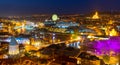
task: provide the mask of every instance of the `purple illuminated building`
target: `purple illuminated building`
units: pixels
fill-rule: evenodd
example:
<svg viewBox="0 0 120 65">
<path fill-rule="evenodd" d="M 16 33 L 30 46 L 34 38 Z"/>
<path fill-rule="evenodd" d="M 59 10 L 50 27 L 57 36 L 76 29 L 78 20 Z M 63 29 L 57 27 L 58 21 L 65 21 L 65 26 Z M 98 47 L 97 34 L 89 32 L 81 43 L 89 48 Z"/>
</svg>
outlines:
<svg viewBox="0 0 120 65">
<path fill-rule="evenodd" d="M 101 54 L 99 55 L 103 54 L 107 54 L 107 55 L 111 54 L 112 51 L 112 54 L 116 54 L 115 55 L 120 53 L 120 36 L 117 37 L 110 37 L 109 40 L 103 40 L 95 41 L 91 42 L 92 46 L 94 49 L 94 53 L 97 54 Z"/>
</svg>

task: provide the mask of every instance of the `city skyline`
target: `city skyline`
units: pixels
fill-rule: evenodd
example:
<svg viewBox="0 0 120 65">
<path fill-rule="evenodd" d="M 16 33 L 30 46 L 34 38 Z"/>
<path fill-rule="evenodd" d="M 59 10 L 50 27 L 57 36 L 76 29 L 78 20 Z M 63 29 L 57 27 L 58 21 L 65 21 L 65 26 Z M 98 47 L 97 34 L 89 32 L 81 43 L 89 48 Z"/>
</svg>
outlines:
<svg viewBox="0 0 120 65">
<path fill-rule="evenodd" d="M 0 0 L 0 65 L 120 65 L 120 10 L 119 5 L 120 1 L 116 0 Z"/>
<path fill-rule="evenodd" d="M 55 13 L 60 14 L 71 14 L 84 13 L 88 13 L 92 11 L 117 11 L 115 10 L 119 11 L 120 10 L 119 5 L 120 0 L 119 2 L 119 0 L 98 0 L 100 1 L 96 0 L 73 0 L 75 1 L 71 0 L 58 0 L 60 1 L 56 0 L 0 0 L 0 14 L 1 14 L 0 16 L 5 16 L 20 15 L 26 15 L 41 14 L 51 14 Z"/>
</svg>

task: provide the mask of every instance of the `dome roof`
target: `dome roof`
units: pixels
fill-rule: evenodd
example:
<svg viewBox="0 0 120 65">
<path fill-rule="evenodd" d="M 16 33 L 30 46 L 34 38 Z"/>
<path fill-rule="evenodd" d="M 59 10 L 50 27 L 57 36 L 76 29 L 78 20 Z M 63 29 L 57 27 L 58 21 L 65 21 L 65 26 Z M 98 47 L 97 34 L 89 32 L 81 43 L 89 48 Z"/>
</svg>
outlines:
<svg viewBox="0 0 120 65">
<path fill-rule="evenodd" d="M 18 44 L 15 38 L 15 36 L 14 38 L 12 35 L 11 40 L 9 45 L 17 45 Z"/>
</svg>

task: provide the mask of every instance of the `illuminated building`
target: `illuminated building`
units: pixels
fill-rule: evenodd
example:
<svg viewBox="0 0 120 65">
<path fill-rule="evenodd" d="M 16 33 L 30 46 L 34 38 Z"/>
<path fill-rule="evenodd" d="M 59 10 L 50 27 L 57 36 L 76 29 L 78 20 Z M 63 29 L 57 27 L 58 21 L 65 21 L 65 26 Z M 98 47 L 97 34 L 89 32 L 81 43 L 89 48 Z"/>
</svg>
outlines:
<svg viewBox="0 0 120 65">
<path fill-rule="evenodd" d="M 35 40 L 34 43 L 31 44 L 38 49 L 41 47 L 41 41 L 39 40 Z"/>
<path fill-rule="evenodd" d="M 84 27 L 80 27 L 79 29 L 79 33 L 81 33 L 81 35 L 85 35 L 96 34 L 94 35 L 98 34 L 95 30 L 88 28 Z"/>
<path fill-rule="evenodd" d="M 15 55 L 19 54 L 19 45 L 16 40 L 15 37 L 11 37 L 11 42 L 9 44 L 9 55 Z"/>
<path fill-rule="evenodd" d="M 56 22 L 50 21 L 45 21 L 44 24 L 46 26 L 52 26 L 56 24 Z"/>
<path fill-rule="evenodd" d="M 77 42 L 73 42 L 70 44 L 68 44 L 69 47 L 80 48 L 80 42 L 79 41 Z"/>
<path fill-rule="evenodd" d="M 99 19 L 98 11 L 97 13 L 96 11 L 92 18 L 93 19 Z"/>
<path fill-rule="evenodd" d="M 116 30 L 114 29 L 113 28 L 110 32 L 110 36 L 118 36 L 118 34 Z"/>
<path fill-rule="evenodd" d="M 96 51 L 94 51 L 98 54 L 108 54 L 109 55 L 112 50 L 115 54 L 120 53 L 119 49 L 120 51 L 120 37 L 118 36 L 113 36 L 115 37 L 111 37 L 107 40 L 101 40 L 92 42 L 92 44 L 93 44 Z"/>
<path fill-rule="evenodd" d="M 119 59 L 120 59 L 118 56 L 119 56 L 120 50 L 120 37 L 118 36 L 114 37 L 116 36 L 112 37 L 110 37 L 109 40 L 101 40 L 92 42 L 93 46 L 95 51 L 94 51 L 96 55 L 101 56 L 102 56 L 105 63 L 107 64 L 110 63 L 108 64 L 113 64 L 120 63 L 118 60 Z M 105 58 L 103 57 L 108 57 L 109 59 L 109 61 L 105 61 Z"/>
<path fill-rule="evenodd" d="M 113 24 L 113 21 L 111 20 L 107 23 L 109 24 Z"/>
<path fill-rule="evenodd" d="M 57 22 L 55 26 L 55 27 L 62 28 L 66 28 L 74 26 L 79 26 L 79 24 L 74 22 L 67 22 L 59 21 L 61 22 Z"/>
</svg>

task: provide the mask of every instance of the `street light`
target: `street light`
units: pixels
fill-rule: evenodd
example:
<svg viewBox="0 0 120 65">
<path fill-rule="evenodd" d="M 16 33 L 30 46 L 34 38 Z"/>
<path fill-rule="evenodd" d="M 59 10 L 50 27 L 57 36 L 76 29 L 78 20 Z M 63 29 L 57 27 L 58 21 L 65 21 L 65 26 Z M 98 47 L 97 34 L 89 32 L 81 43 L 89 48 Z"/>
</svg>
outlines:
<svg viewBox="0 0 120 65">
<path fill-rule="evenodd" d="M 52 36 L 52 43 L 56 42 L 55 41 L 55 33 L 53 33 Z"/>
</svg>

